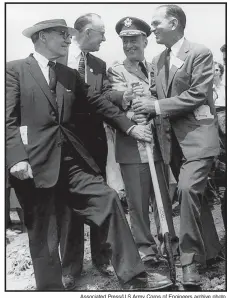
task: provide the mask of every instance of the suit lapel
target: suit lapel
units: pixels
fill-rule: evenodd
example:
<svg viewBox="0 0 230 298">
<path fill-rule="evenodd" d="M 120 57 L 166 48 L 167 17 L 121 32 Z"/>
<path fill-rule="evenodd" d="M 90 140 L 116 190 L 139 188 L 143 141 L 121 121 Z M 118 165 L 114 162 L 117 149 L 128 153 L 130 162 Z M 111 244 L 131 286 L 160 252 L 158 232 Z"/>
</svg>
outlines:
<svg viewBox="0 0 230 298">
<path fill-rule="evenodd" d="M 142 71 L 134 65 L 127 59 L 124 62 L 124 66 L 128 72 L 132 73 L 133 74 L 140 79 L 144 81 L 148 84 L 148 78 L 146 78 L 146 77 Z"/>
<path fill-rule="evenodd" d="M 169 71 L 169 75 L 167 88 L 166 89 L 166 94 L 168 94 L 168 91 L 170 86 L 172 82 L 172 80 L 174 76 L 178 69 L 178 67 L 174 65 L 172 65 Z"/>
<path fill-rule="evenodd" d="M 31 54 L 27 59 L 26 62 L 29 66 L 29 70 L 31 74 L 34 78 L 37 83 L 40 87 L 46 97 L 55 111 L 56 111 L 56 104 L 55 99 L 52 95 L 50 89 L 44 76 L 37 62 L 33 57 Z"/>
<path fill-rule="evenodd" d="M 90 86 L 90 89 L 95 90 L 96 84 L 96 77 L 95 72 L 94 61 L 89 53 L 87 56 L 87 82 Z"/>
<path fill-rule="evenodd" d="M 187 40 L 185 39 L 177 55 L 178 61 L 185 61 L 186 58 L 188 54 L 189 48 L 189 44 Z M 168 92 L 169 88 L 176 73 L 180 67 L 180 65 L 174 65 L 174 63 L 170 69 L 169 74 L 169 76 L 167 90 L 166 95 Z"/>
<path fill-rule="evenodd" d="M 165 96 L 167 96 L 167 89 L 165 77 L 165 64 L 166 54 L 166 50 L 161 54 L 156 66 L 157 66 L 156 83 L 158 80 L 158 85 L 161 85 Z"/>
<path fill-rule="evenodd" d="M 61 122 L 62 115 L 63 101 L 65 89 L 63 85 L 59 82 L 57 82 L 56 91 L 57 100 L 58 106 L 59 122 Z"/>
</svg>

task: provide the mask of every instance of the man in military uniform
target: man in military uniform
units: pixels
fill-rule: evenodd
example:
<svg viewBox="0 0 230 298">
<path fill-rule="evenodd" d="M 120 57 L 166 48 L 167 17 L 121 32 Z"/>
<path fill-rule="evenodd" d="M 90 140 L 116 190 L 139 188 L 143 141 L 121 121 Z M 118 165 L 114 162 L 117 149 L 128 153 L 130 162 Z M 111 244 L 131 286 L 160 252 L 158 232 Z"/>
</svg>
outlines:
<svg viewBox="0 0 230 298">
<path fill-rule="evenodd" d="M 158 212 L 156 206 L 147 155 L 145 146 L 142 142 L 138 142 L 117 131 L 116 134 L 116 159 L 120 166 L 127 193 L 131 225 L 132 232 L 140 254 L 142 259 L 147 266 L 154 266 L 159 262 L 157 246 L 150 230 L 149 209 L 149 200 L 151 196 L 154 203 L 154 213 L 157 226 L 159 240 L 162 242 L 162 236 L 160 228 Z M 116 31 L 122 39 L 123 47 L 126 58 L 124 62 L 113 65 L 108 71 L 108 76 L 113 89 L 119 91 L 131 90 L 137 92 L 133 99 L 124 96 L 122 101 L 116 103 L 125 112 L 129 118 L 137 123 L 145 125 L 148 121 L 148 114 L 143 114 L 135 115 L 132 109 L 132 104 L 138 98 L 147 97 L 156 100 L 152 95 L 154 88 L 153 75 L 150 64 L 146 62 L 144 55 L 144 51 L 148 43 L 147 37 L 151 34 L 151 29 L 149 25 L 140 19 L 132 17 L 124 17 L 116 24 Z M 151 122 L 153 129 L 154 141 L 152 146 L 155 164 L 165 211 L 170 234 L 172 238 L 174 254 L 177 254 L 178 242 L 178 238 L 176 237 L 172 219 L 172 208 L 167 184 L 168 176 L 167 178 L 170 152 L 169 144 L 170 144 L 169 136 L 170 126 L 166 119 L 160 119 L 160 121 Z M 156 134 L 155 126 L 158 126 L 159 135 Z M 139 85 L 132 89 L 133 84 Z"/>
</svg>

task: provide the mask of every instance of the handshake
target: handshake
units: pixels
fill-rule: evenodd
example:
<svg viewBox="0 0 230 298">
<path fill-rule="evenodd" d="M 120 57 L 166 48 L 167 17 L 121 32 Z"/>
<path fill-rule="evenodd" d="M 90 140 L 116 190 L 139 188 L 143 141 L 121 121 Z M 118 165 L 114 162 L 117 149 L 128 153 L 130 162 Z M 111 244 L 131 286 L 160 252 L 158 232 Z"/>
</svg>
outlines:
<svg viewBox="0 0 230 298">
<path fill-rule="evenodd" d="M 130 87 L 124 92 L 123 98 L 125 107 L 131 106 L 133 112 L 129 112 L 132 114 L 131 118 L 137 125 L 131 130 L 129 134 L 136 139 L 147 142 L 151 142 L 152 138 L 152 132 L 150 126 L 148 125 L 149 119 L 156 115 L 155 108 L 154 100 L 149 91 L 146 93 L 141 83 L 137 82 L 138 83 L 132 83 Z"/>
</svg>

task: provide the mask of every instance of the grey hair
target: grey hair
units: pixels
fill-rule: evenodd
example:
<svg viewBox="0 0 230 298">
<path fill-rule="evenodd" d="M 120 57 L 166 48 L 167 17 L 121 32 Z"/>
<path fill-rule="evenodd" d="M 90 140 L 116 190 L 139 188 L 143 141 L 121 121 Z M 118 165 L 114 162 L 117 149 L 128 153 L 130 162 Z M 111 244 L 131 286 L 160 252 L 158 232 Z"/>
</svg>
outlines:
<svg viewBox="0 0 230 298">
<path fill-rule="evenodd" d="M 93 13 L 89 13 L 85 14 L 81 16 L 75 21 L 74 26 L 75 29 L 80 32 L 81 31 L 85 28 L 86 25 L 91 24 L 95 16 L 96 17 L 100 18 L 102 17 L 97 14 Z"/>
</svg>

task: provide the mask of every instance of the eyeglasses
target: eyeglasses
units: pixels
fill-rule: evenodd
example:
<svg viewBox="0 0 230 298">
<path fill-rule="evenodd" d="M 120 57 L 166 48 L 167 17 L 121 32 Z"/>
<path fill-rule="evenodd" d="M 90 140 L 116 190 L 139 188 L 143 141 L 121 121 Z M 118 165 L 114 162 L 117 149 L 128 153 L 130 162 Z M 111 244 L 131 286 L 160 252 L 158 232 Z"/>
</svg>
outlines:
<svg viewBox="0 0 230 298">
<path fill-rule="evenodd" d="M 64 30 L 51 29 L 53 30 L 47 30 L 49 33 L 49 31 L 52 32 L 53 31 L 59 33 L 65 40 L 69 38 L 71 39 L 72 37 L 73 36 L 66 31 Z"/>
</svg>

